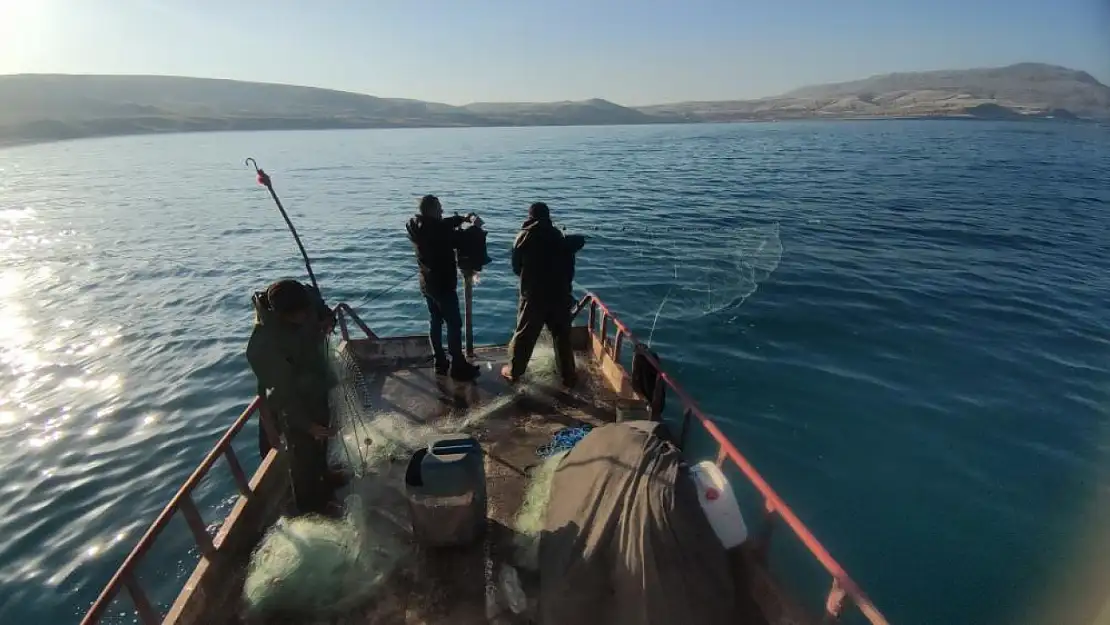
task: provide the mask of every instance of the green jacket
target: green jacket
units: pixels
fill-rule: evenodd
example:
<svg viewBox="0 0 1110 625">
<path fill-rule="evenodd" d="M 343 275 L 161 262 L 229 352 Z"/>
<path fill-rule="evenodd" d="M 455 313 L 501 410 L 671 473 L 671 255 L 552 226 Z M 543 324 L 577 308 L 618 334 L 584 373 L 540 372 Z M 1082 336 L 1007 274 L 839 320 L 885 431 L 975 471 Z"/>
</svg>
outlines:
<svg viewBox="0 0 1110 625">
<path fill-rule="evenodd" d="M 311 424 L 327 425 L 328 421 L 328 392 L 336 383 L 327 354 L 327 341 L 316 318 L 301 326 L 296 326 L 282 320 L 270 311 L 262 296 L 255 295 L 256 321 L 246 351 L 248 362 L 258 381 L 259 394 L 264 397 L 269 390 L 267 401 L 283 432 L 307 432 Z"/>
<path fill-rule="evenodd" d="M 575 268 L 575 255 L 585 245 L 585 238 L 580 235 L 565 235 L 547 219 L 530 219 L 522 224 L 522 228 L 514 242 L 511 259 L 512 269 L 520 278 L 519 290 L 521 297 L 554 301 L 562 297 L 571 297 Z"/>
</svg>

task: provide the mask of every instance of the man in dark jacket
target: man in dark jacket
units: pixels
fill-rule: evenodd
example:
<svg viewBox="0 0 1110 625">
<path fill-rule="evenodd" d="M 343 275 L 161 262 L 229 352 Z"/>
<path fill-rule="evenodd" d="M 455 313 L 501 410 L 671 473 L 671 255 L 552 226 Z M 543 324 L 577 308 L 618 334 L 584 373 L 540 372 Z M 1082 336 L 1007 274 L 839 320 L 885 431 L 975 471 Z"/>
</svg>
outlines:
<svg viewBox="0 0 1110 625">
<path fill-rule="evenodd" d="M 573 386 L 576 378 L 574 358 L 570 338 L 574 254 L 585 244 L 582 237 L 566 237 L 552 224 L 549 209 L 545 203 L 537 202 L 530 206 L 528 220 L 524 222 L 514 244 L 512 255 L 512 269 L 520 278 L 517 326 L 509 346 L 510 363 L 502 369 L 502 375 L 511 382 L 519 380 L 525 372 L 537 340 L 544 326 L 548 328 L 553 340 L 558 371 L 565 386 Z"/>
<path fill-rule="evenodd" d="M 469 382 L 478 376 L 479 368 L 466 360 L 462 348 L 462 320 L 457 291 L 457 269 L 456 252 L 459 245 L 460 226 L 467 221 L 480 228 L 482 221 L 474 214 L 444 218 L 440 201 L 433 194 L 421 198 L 418 214 L 409 220 L 406 228 L 418 262 L 421 290 L 426 300 L 430 316 L 429 338 L 435 357 L 436 373 L 442 375 L 449 373 L 453 379 Z M 443 324 L 446 324 L 449 359 L 442 346 Z"/>
<path fill-rule="evenodd" d="M 256 323 L 247 347 L 247 359 L 258 381 L 260 395 L 264 397 L 289 453 L 289 466 L 295 502 L 300 513 L 329 514 L 334 498 L 334 483 L 327 464 L 327 443 L 331 433 L 328 394 L 336 383 L 326 354 L 330 312 L 316 291 L 294 280 L 282 280 L 275 283 L 255 298 Z"/>
</svg>

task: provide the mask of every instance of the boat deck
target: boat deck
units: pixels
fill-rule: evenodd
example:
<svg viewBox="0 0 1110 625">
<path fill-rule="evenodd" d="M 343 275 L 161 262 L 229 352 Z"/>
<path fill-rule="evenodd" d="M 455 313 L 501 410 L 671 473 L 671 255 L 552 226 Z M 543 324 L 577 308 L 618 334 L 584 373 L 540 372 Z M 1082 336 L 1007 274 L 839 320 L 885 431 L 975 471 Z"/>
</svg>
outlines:
<svg viewBox="0 0 1110 625">
<path fill-rule="evenodd" d="M 538 580 L 521 561 L 520 536 L 513 528 L 531 479 L 529 472 L 544 460 L 537 452 L 562 427 L 650 417 L 646 400 L 635 392 L 620 355 L 643 346 L 594 294 L 581 300 L 589 309 L 587 325 L 571 329 L 580 382 L 574 389 L 563 389 L 554 374 L 550 348 L 538 347 L 523 384 L 511 386 L 498 374 L 507 357 L 505 347 L 479 348 L 476 361 L 484 368 L 478 382 L 459 384 L 433 374 L 427 337 L 378 337 L 344 304 L 337 305 L 368 337 L 352 340 L 340 315 L 342 338 L 337 366 L 341 382 L 331 401 L 347 455 L 346 465 L 356 477 L 347 487 L 348 521 L 365 526 L 358 534 L 371 540 L 324 537 L 323 549 L 358 548 L 355 566 L 319 567 L 303 580 L 304 570 L 285 576 L 304 554 L 324 554 L 295 533 L 285 536 L 297 555 L 275 555 L 271 578 L 250 576 L 270 591 L 277 582 L 279 603 L 296 598 L 318 604 L 309 614 L 270 609 L 264 616 L 247 613 L 244 588 L 252 553 L 290 502 L 286 452 L 272 448 L 251 477 L 245 474 L 232 443 L 254 416 L 274 436 L 264 399 L 256 397 L 217 442 L 139 540 L 82 620 L 82 625 L 102 624 L 121 598 L 143 625 L 303 625 L 532 623 L 527 614 L 511 614 L 497 580 L 504 564 L 512 564 L 529 599 L 537 595 Z M 682 439 L 694 423 L 717 443 L 717 464 L 730 463 L 763 500 L 762 516 L 748 517 L 757 524 L 749 541 L 727 552 L 735 585 L 736 622 L 753 625 L 805 625 L 837 619 L 848 600 L 872 625 L 887 625 L 885 618 L 790 509 L 649 352 L 635 352 L 655 367 L 655 407 L 679 405 Z M 480 543 L 463 549 L 421 549 L 413 538 L 404 478 L 410 456 L 434 435 L 460 432 L 474 436 L 482 443 L 488 505 L 487 531 Z M 169 523 L 180 516 L 187 524 L 199 553 L 199 561 L 171 605 L 152 601 L 136 571 Z M 774 527 L 784 525 L 833 580 L 822 607 L 798 605 L 790 588 L 769 570 L 769 549 Z M 197 509 L 193 493 L 218 463 L 225 463 L 240 496 L 214 532 Z M 360 422 L 353 435 L 345 423 Z M 349 525 L 331 528 L 349 534 Z"/>
<path fill-rule="evenodd" d="M 485 540 L 471 547 L 446 550 L 424 550 L 414 547 L 413 557 L 397 570 L 371 604 L 335 622 L 344 625 L 382 624 L 429 625 L 442 622 L 463 625 L 494 622 L 527 622 L 513 619 L 494 584 L 502 563 L 516 565 L 514 520 L 525 496 L 529 472 L 543 460 L 536 453 L 560 428 L 588 424 L 596 426 L 616 419 L 617 394 L 599 383 L 589 359 L 579 357 L 579 367 L 584 371 L 577 389 L 561 389 L 554 375 L 534 375 L 512 388 L 498 373 L 508 357 L 504 348 L 478 349 L 476 362 L 484 368 L 477 384 L 459 384 L 438 376 L 427 366 L 376 372 L 368 382 L 372 393 L 384 405 L 400 408 L 414 423 L 447 432 L 463 429 L 476 436 L 484 449 L 489 518 Z M 402 479 L 405 462 L 398 462 L 392 504 L 405 514 Z"/>
<path fill-rule="evenodd" d="M 468 548 L 422 549 L 412 540 L 403 477 L 411 449 L 417 441 L 402 441 L 397 454 L 367 460 L 367 475 L 352 482 L 346 494 L 358 494 L 373 535 L 379 537 L 386 533 L 408 552 L 364 605 L 338 616 L 300 617 L 290 614 L 243 622 L 275 624 L 330 623 L 337 625 L 391 624 L 402 625 L 521 623 L 529 622 L 506 608 L 495 581 L 503 563 L 514 565 L 520 575 L 526 594 L 534 596 L 534 578 L 518 566 L 514 521 L 524 498 L 530 471 L 543 461 L 537 452 L 561 428 L 586 424 L 595 426 L 616 420 L 620 406 L 629 404 L 604 382 L 592 358 L 578 351 L 579 383 L 572 390 L 560 386 L 540 345 L 532 361 L 539 366 L 516 385 L 511 385 L 498 374 L 508 355 L 504 347 L 479 348 L 475 353 L 482 372 L 476 383 L 458 383 L 437 375 L 429 366 L 375 367 L 362 363 L 364 404 L 371 406 L 369 416 L 387 415 L 389 433 L 401 426 L 418 439 L 437 432 L 467 431 L 480 441 L 484 450 L 489 519 L 485 539 Z M 370 424 L 368 438 L 378 436 L 383 429 Z"/>
</svg>

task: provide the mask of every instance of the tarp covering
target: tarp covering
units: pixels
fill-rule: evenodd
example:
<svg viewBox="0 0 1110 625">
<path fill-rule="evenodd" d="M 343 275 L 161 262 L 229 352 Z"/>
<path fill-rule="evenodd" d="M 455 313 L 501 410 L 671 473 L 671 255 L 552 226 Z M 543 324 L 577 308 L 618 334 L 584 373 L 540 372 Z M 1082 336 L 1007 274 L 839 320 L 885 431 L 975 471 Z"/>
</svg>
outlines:
<svg viewBox="0 0 1110 625">
<path fill-rule="evenodd" d="M 725 551 L 699 505 L 697 492 L 676 446 L 657 435 L 665 432 L 656 423 L 637 421 L 605 425 L 593 430 L 568 453 L 555 473 L 540 542 L 540 624 L 547 625 L 736 625 L 740 622 L 735 606 L 736 591 Z"/>
</svg>

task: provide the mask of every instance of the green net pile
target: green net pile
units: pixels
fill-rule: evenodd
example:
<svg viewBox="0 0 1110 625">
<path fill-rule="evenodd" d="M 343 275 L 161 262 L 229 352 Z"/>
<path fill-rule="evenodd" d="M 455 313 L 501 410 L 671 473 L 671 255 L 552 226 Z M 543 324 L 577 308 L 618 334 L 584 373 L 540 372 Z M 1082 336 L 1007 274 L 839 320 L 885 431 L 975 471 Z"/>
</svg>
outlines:
<svg viewBox="0 0 1110 625">
<path fill-rule="evenodd" d="M 532 471 L 522 504 L 514 521 L 516 554 L 514 561 L 520 567 L 534 571 L 539 569 L 539 540 L 544 527 L 547 505 L 550 499 L 554 476 L 557 468 L 569 451 L 562 451 L 547 458 Z"/>
<path fill-rule="evenodd" d="M 244 596 L 249 608 L 256 612 L 283 612 L 302 613 L 343 611 L 352 607 L 371 593 L 405 553 L 404 545 L 397 540 L 382 540 L 366 526 L 357 497 L 348 500 L 348 514 L 342 519 L 337 520 L 314 516 L 282 518 L 270 529 L 252 557 L 244 586 Z"/>
<path fill-rule="evenodd" d="M 330 462 L 353 477 L 343 494 L 346 514 L 340 520 L 314 516 L 282 518 L 269 529 L 252 555 L 244 586 L 244 602 L 248 614 L 332 614 L 349 610 L 370 601 L 394 571 L 414 554 L 408 517 L 396 513 L 406 508 L 403 480 L 409 458 L 435 435 L 452 432 L 471 432 L 517 400 L 517 394 L 502 395 L 487 403 L 449 415 L 434 427 L 400 412 L 378 410 L 367 401 L 364 378 L 356 362 L 346 354 L 332 351 L 332 366 L 338 382 L 329 399 L 336 433 L 329 446 Z M 535 568 L 538 542 L 555 467 L 563 454 L 548 459 L 536 469 L 517 521 L 522 566 Z M 532 393 L 529 383 L 548 384 L 557 381 L 554 352 L 548 341 L 537 345 L 525 379 L 516 393 Z M 483 375 L 498 375 L 496 371 L 484 371 Z"/>
<path fill-rule="evenodd" d="M 329 446 L 330 463 L 345 470 L 353 478 L 343 493 L 345 514 L 341 520 L 314 516 L 282 518 L 270 528 L 252 555 L 244 586 L 244 602 L 249 615 L 276 613 L 315 614 L 343 612 L 368 601 L 398 567 L 414 553 L 408 516 L 397 517 L 397 511 L 406 509 L 403 478 L 411 453 L 425 446 L 435 434 L 469 431 L 513 402 L 514 396 L 502 396 L 482 405 L 451 415 L 436 427 L 417 421 L 402 413 L 376 410 L 365 400 L 363 377 L 356 362 L 345 354 L 333 353 L 332 363 L 339 382 L 329 398 L 336 434 Z"/>
</svg>

